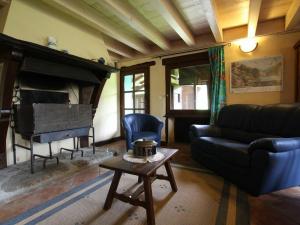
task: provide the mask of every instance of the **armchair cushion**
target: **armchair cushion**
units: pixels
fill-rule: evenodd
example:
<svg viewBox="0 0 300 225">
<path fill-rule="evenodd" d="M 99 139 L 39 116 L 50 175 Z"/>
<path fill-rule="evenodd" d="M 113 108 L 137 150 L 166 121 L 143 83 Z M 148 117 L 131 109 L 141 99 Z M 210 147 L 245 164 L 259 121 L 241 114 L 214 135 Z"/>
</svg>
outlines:
<svg viewBox="0 0 300 225">
<path fill-rule="evenodd" d="M 144 131 L 146 132 L 133 132 L 132 137 L 133 140 L 142 139 L 153 140 L 157 141 L 158 137 L 159 138 L 157 133 L 153 132 L 148 132 Z"/>
<path fill-rule="evenodd" d="M 249 147 L 249 151 L 253 152 L 252 151 L 257 149 L 261 149 L 276 153 L 277 152 L 284 152 L 297 149 L 300 149 L 300 138 L 261 138 L 250 143 Z"/>
<path fill-rule="evenodd" d="M 122 124 L 125 132 L 126 140 L 126 145 L 127 149 L 132 149 L 133 147 L 131 143 L 138 139 L 143 138 L 145 138 L 151 140 L 155 140 L 158 144 L 158 146 L 160 146 L 161 138 L 161 131 L 163 127 L 163 123 L 157 118 L 151 115 L 145 114 L 141 114 L 137 113 L 135 114 L 131 114 L 125 115 L 122 121 Z"/>
</svg>

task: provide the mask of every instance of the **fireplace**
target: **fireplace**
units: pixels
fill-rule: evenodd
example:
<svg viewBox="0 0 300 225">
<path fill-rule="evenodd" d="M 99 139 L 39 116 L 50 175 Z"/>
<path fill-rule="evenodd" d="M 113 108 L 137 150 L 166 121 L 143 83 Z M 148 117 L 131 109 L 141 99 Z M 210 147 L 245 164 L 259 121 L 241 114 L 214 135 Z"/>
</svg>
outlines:
<svg viewBox="0 0 300 225">
<path fill-rule="evenodd" d="M 89 129 L 93 129 L 92 122 L 100 97 L 105 82 L 116 69 L 112 67 L 101 64 L 39 45 L 15 39 L 0 33 L 0 113 L 0 146 L 0 168 L 7 167 L 6 156 L 6 137 L 9 125 L 13 127 L 12 131 L 21 134 L 23 138 L 32 142 L 49 143 L 50 151 L 50 155 L 36 155 L 45 158 L 52 158 L 51 146 L 51 142 L 67 138 L 80 137 L 80 143 L 82 147 L 89 145 Z M 69 94 L 66 90 L 66 86 L 73 84 L 78 88 L 77 103 L 70 104 Z M 16 147 L 22 147 L 20 144 L 12 143 Z M 31 147 L 22 146 L 29 151 Z M 12 117 L 9 113 L 14 112 Z M 14 154 L 16 152 L 13 146 Z"/>
</svg>

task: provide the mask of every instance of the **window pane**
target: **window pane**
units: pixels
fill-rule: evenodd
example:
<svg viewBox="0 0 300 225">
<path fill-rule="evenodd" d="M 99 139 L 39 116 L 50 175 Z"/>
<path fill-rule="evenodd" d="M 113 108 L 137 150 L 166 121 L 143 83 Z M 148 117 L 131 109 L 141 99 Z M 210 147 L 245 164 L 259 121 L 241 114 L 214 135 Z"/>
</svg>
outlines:
<svg viewBox="0 0 300 225">
<path fill-rule="evenodd" d="M 145 110 L 139 109 L 134 111 L 136 112 L 134 113 L 140 113 L 144 114 L 145 112 Z"/>
<path fill-rule="evenodd" d="M 124 91 L 132 91 L 133 89 L 133 75 L 128 75 L 124 76 Z"/>
<path fill-rule="evenodd" d="M 174 109 L 194 109 L 194 86 L 192 85 L 184 85 L 180 86 L 174 87 L 173 91 Z"/>
<path fill-rule="evenodd" d="M 140 91 L 145 89 L 144 78 L 144 74 L 142 73 L 138 74 L 135 74 L 135 91 Z"/>
<path fill-rule="evenodd" d="M 178 110 L 196 110 L 194 109 L 206 110 L 209 108 L 208 97 L 208 82 L 210 78 L 210 69 L 209 65 L 199 65 L 195 66 L 185 67 L 180 68 L 176 68 L 171 70 L 171 86 L 173 102 L 173 109 Z"/>
<path fill-rule="evenodd" d="M 125 115 L 130 114 L 134 113 L 133 112 L 133 110 L 125 110 Z"/>
<path fill-rule="evenodd" d="M 144 108 L 145 106 L 144 101 L 145 103 L 145 92 L 143 91 L 141 92 L 135 92 L 135 108 Z"/>
<path fill-rule="evenodd" d="M 196 88 L 196 109 L 203 110 L 207 110 L 209 109 L 208 96 L 208 85 L 204 84 L 205 85 L 197 85 Z"/>
<path fill-rule="evenodd" d="M 133 94 L 132 92 L 130 93 L 124 93 L 124 104 L 125 102 L 124 107 L 127 108 L 133 108 Z"/>
</svg>

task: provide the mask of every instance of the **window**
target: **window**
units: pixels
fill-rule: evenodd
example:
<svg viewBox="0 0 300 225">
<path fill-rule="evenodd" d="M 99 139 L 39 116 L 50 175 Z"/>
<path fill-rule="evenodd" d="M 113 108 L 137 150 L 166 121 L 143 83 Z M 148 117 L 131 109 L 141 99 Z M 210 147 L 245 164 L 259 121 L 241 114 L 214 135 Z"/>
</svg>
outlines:
<svg viewBox="0 0 300 225">
<path fill-rule="evenodd" d="M 167 116 L 173 116 L 185 114 L 186 115 L 197 115 L 201 114 L 209 115 L 210 103 L 210 82 L 211 78 L 209 61 L 207 52 L 199 53 L 176 57 L 163 59 L 163 65 L 165 65 L 166 73 L 166 112 Z"/>
<path fill-rule="evenodd" d="M 124 115 L 132 113 L 145 113 L 145 73 L 137 73 L 135 74 L 130 74 L 124 75 Z"/>
<path fill-rule="evenodd" d="M 176 110 L 209 110 L 209 90 L 210 70 L 210 66 L 206 64 L 203 65 L 191 66 L 171 69 L 170 83 L 171 85 L 171 99 L 172 97 L 171 109 Z"/>
</svg>

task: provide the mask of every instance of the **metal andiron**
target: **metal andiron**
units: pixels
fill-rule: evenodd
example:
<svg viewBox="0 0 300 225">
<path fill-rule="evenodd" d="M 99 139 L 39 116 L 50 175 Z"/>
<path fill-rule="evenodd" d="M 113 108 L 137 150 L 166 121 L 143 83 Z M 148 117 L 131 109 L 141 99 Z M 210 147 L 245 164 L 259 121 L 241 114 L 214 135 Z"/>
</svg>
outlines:
<svg viewBox="0 0 300 225">
<path fill-rule="evenodd" d="M 56 159 L 58 165 L 59 161 L 58 157 L 53 155 L 51 145 L 52 141 L 57 141 L 65 139 L 73 138 L 74 142 L 74 149 L 61 148 L 60 151 L 64 150 L 71 151 L 71 159 L 73 159 L 73 153 L 77 151 L 82 151 L 82 157 L 84 152 L 78 148 L 78 137 L 88 137 L 92 138 L 93 153 L 95 154 L 95 147 L 94 142 L 95 140 L 94 129 L 92 125 L 92 106 L 83 104 L 68 104 L 46 103 L 21 104 L 23 103 L 14 105 L 12 133 L 12 142 L 14 158 L 14 163 L 16 163 L 16 146 L 30 151 L 31 169 L 32 174 L 34 171 L 34 162 L 36 158 L 44 158 L 43 166 L 46 167 L 46 161 L 50 159 Z M 49 155 L 45 156 L 46 155 L 34 154 L 33 142 L 42 143 L 48 143 L 49 147 Z M 28 147 L 16 143 L 15 133 L 19 133 L 23 138 L 30 141 L 30 146 Z M 92 135 L 89 135 L 91 128 L 92 130 Z M 77 137 L 77 147 L 75 142 Z M 35 94 L 39 91 L 33 91 Z"/>
</svg>

